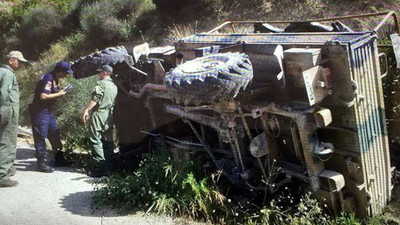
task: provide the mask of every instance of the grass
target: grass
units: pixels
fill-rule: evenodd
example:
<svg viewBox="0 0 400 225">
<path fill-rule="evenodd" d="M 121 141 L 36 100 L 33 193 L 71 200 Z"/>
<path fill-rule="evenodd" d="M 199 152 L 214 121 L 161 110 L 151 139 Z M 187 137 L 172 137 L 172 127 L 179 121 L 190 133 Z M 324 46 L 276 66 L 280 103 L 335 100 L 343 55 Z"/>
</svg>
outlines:
<svg viewBox="0 0 400 225">
<path fill-rule="evenodd" d="M 195 34 L 197 30 L 196 26 L 189 25 L 185 25 L 173 24 L 168 30 L 168 32 L 167 41 L 173 43 L 177 41 L 182 38 Z"/>
<path fill-rule="evenodd" d="M 219 210 L 225 208 L 227 201 L 221 193 L 213 180 L 209 177 L 205 177 L 200 168 L 191 161 L 173 161 L 166 154 L 156 155 L 145 154 L 139 168 L 134 172 L 129 172 L 122 175 L 116 174 L 106 178 L 101 179 L 96 186 L 96 193 L 93 200 L 94 205 L 98 207 L 105 206 L 110 206 L 125 211 L 137 210 L 161 214 L 167 214 L 171 216 L 185 217 L 212 222 L 217 220 L 213 213 L 215 209 Z"/>
<path fill-rule="evenodd" d="M 100 179 L 96 184 L 92 205 L 97 208 L 111 207 L 124 212 L 135 212 L 140 211 L 146 213 L 164 214 L 174 217 L 181 217 L 194 220 L 220 224 L 231 224 L 254 225 L 258 224 L 295 225 L 312 225 L 316 224 L 323 225 L 368 225 L 389 224 L 387 219 L 381 215 L 365 221 L 356 218 L 354 214 L 342 214 L 335 218 L 326 212 L 330 211 L 307 193 L 298 199 L 292 195 L 290 189 L 285 189 L 265 205 L 259 205 L 245 196 L 231 195 L 228 188 L 221 183 L 219 178 L 221 173 L 216 172 L 211 174 L 205 170 L 203 166 L 191 161 L 174 161 L 165 154 L 146 154 L 136 171 L 113 175 Z"/>
</svg>

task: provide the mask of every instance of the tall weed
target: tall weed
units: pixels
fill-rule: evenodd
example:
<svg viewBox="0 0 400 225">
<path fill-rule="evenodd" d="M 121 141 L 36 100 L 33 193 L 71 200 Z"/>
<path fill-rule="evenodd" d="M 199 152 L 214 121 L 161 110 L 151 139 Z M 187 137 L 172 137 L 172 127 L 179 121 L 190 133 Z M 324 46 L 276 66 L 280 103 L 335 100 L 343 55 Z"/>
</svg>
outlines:
<svg viewBox="0 0 400 225">
<path fill-rule="evenodd" d="M 165 154 L 146 154 L 136 171 L 123 174 L 114 174 L 97 181 L 93 198 L 93 205 L 97 207 L 111 206 L 122 211 L 141 211 L 147 213 L 165 214 L 175 217 L 183 217 L 220 224 L 231 224 L 254 225 L 258 224 L 289 225 L 336 225 L 387 224 L 381 216 L 375 217 L 369 220 L 361 221 L 352 214 L 342 214 L 336 218 L 328 214 L 326 208 L 316 200 L 311 198 L 310 194 L 306 194 L 298 199 L 287 193 L 290 189 L 286 189 L 264 206 L 260 206 L 248 200 L 235 196 L 230 196 L 228 192 L 223 192 L 224 188 L 219 181 L 220 173 L 212 174 L 206 173 L 203 166 L 199 165 L 192 161 L 173 161 Z"/>
<path fill-rule="evenodd" d="M 145 154 L 136 172 L 128 173 L 124 176 L 116 175 L 101 179 L 96 186 L 96 192 L 93 200 L 96 206 L 102 206 L 106 205 L 125 210 L 143 210 L 147 212 L 162 213 L 174 216 L 180 216 L 214 222 L 218 220 L 216 211 L 225 210 L 227 202 L 226 198 L 219 190 L 210 177 L 205 177 L 200 167 L 191 161 L 173 161 L 166 154 L 156 155 Z"/>
</svg>

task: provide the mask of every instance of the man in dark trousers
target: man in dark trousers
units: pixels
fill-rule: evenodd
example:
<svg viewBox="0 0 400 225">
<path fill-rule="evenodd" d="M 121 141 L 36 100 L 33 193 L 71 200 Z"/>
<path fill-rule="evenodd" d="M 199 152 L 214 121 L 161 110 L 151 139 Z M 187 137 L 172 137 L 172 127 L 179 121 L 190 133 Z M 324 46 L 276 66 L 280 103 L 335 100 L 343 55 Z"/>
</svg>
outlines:
<svg viewBox="0 0 400 225">
<path fill-rule="evenodd" d="M 11 51 L 7 56 L 7 65 L 0 65 L 0 188 L 17 186 L 18 182 L 9 179 L 9 177 L 16 173 L 16 169 L 12 168 L 16 155 L 18 125 L 19 109 L 19 94 L 18 83 L 14 71 L 20 68 L 22 62 L 27 62 L 20 51 Z"/>
<path fill-rule="evenodd" d="M 30 113 L 32 125 L 32 129 L 34 138 L 34 145 L 36 150 L 37 164 L 37 170 L 41 172 L 53 172 L 53 168 L 48 165 L 46 158 L 46 144 L 45 139 L 48 138 L 53 150 L 57 152 L 54 158 L 54 166 L 66 166 L 70 164 L 65 159 L 61 150 L 62 146 L 59 130 L 57 126 L 56 119 L 51 110 L 57 99 L 64 96 L 67 92 L 64 90 L 60 90 L 58 84 L 60 79 L 65 78 L 68 74 L 72 74 L 73 72 L 70 67 L 70 64 L 66 62 L 58 62 L 52 72 L 45 74 L 37 84 L 35 91 L 33 102 L 30 106 Z"/>
</svg>

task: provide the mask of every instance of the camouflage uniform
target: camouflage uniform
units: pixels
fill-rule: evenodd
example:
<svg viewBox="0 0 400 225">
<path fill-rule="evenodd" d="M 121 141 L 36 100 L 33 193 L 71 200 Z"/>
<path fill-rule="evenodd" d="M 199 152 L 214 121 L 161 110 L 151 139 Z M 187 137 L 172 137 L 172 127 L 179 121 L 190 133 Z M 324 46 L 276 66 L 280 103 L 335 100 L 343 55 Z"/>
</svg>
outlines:
<svg viewBox="0 0 400 225">
<path fill-rule="evenodd" d="M 8 173 L 14 161 L 16 156 L 17 138 L 17 130 L 19 114 L 19 93 L 17 80 L 14 74 L 14 70 L 10 66 L 6 65 L 2 65 L 0 68 L 0 182 L 5 181 L 10 179 Z"/>
<path fill-rule="evenodd" d="M 93 165 L 96 170 L 106 170 L 106 161 L 107 163 L 107 167 L 110 162 L 114 147 L 113 142 L 113 112 L 115 100 L 118 91 L 116 86 L 110 77 L 107 77 L 102 80 L 98 81 L 95 86 L 92 95 L 92 100 L 98 103 L 93 109 L 89 122 L 89 142 L 90 142 L 93 160 Z"/>
</svg>

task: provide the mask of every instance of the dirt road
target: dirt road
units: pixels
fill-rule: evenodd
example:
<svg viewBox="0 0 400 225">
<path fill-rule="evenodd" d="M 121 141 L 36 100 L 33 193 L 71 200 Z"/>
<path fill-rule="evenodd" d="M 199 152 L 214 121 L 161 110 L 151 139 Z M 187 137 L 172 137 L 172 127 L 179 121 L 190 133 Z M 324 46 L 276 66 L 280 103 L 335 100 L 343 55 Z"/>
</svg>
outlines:
<svg viewBox="0 0 400 225">
<path fill-rule="evenodd" d="M 34 150 L 25 144 L 19 144 L 15 166 L 19 172 L 12 178 L 20 182 L 17 187 L 0 189 L 0 225 L 23 225 L 27 224 L 34 225 L 53 225 L 57 224 L 80 225 L 92 225 L 133 224 L 137 225 L 146 224 L 188 224 L 184 221 L 175 221 L 168 217 L 144 216 L 142 212 L 134 215 L 121 215 L 111 210 L 95 210 L 91 208 L 90 201 L 93 190 L 93 179 L 82 173 L 79 169 L 69 168 L 61 168 L 50 174 L 35 172 L 36 161 L 34 154 Z"/>
</svg>

